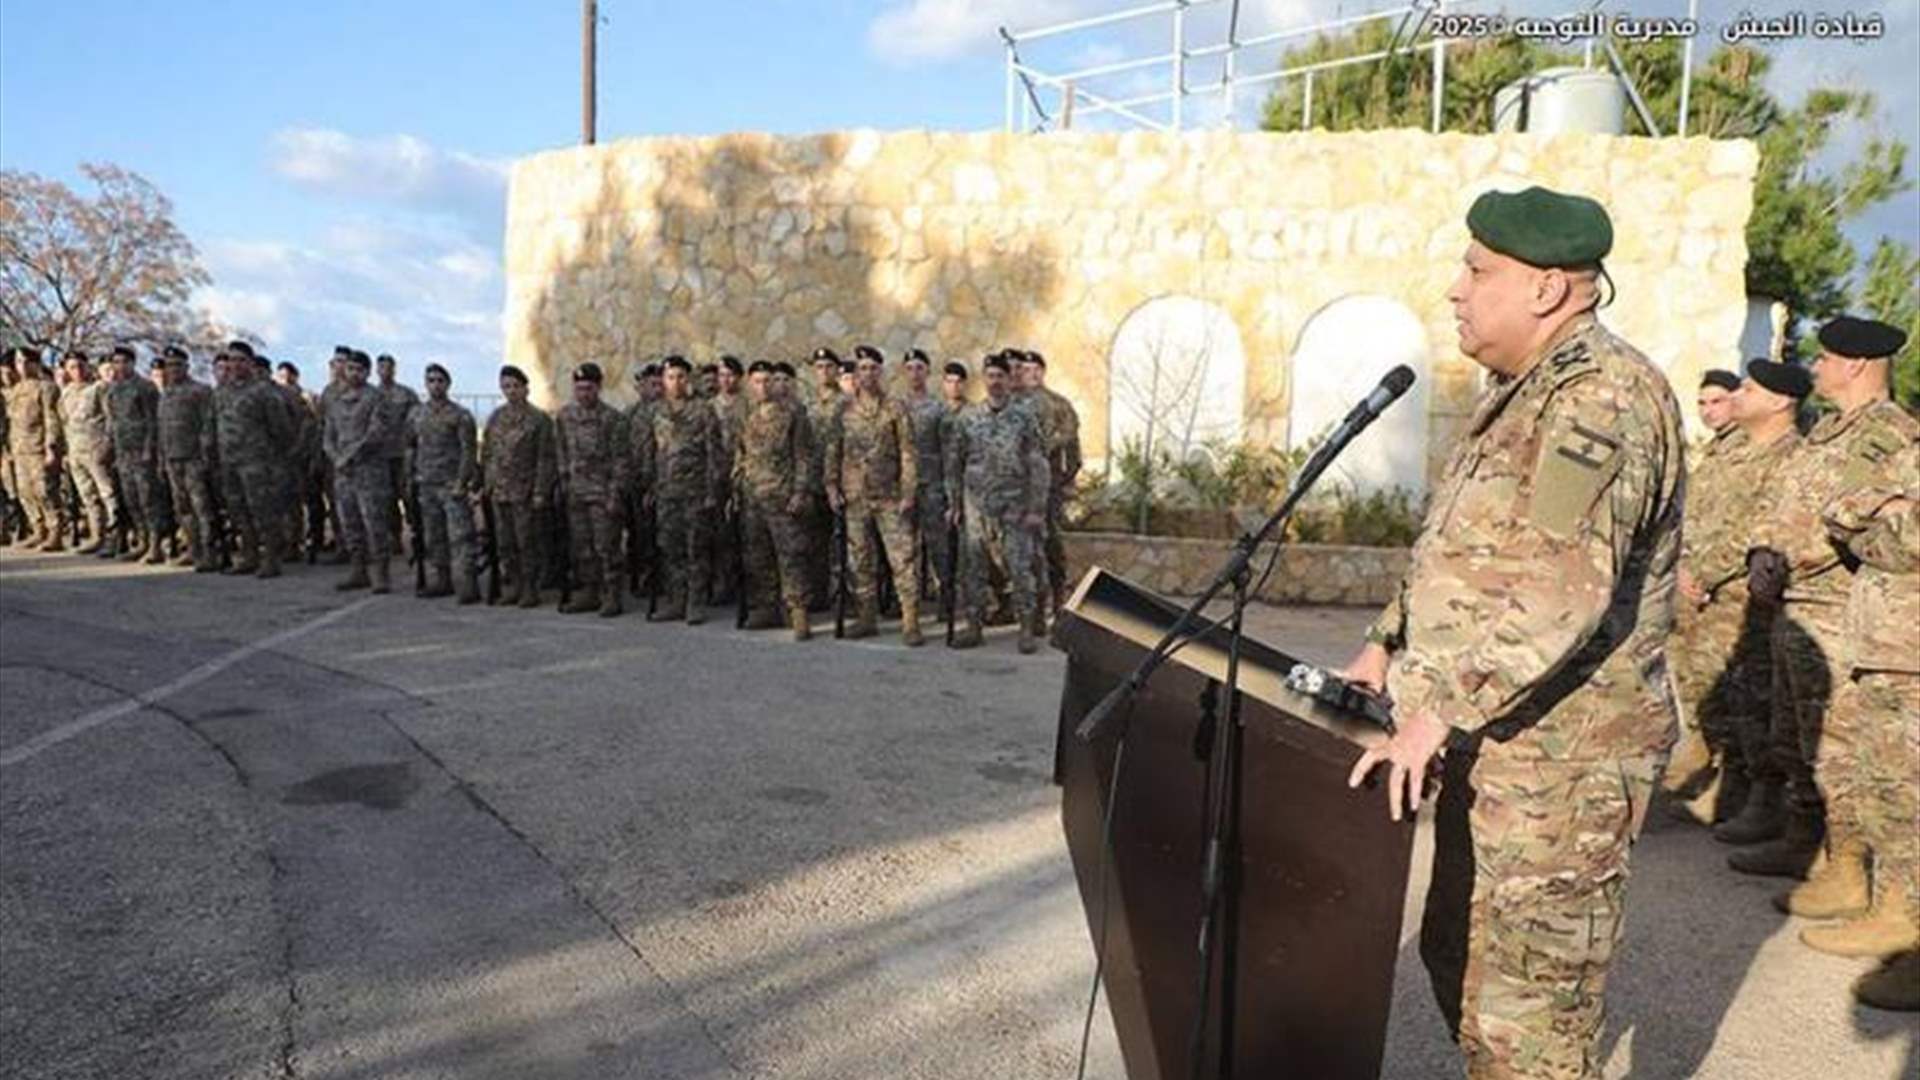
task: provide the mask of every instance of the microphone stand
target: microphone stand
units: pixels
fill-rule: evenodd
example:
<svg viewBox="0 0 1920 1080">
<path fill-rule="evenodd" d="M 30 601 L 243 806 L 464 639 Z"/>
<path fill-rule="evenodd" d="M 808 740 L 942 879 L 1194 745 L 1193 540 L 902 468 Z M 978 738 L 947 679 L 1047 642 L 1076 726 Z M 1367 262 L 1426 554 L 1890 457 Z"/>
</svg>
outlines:
<svg viewBox="0 0 1920 1080">
<path fill-rule="evenodd" d="M 1208 587 L 1184 610 L 1132 672 L 1088 713 L 1074 732 L 1083 741 L 1092 741 L 1121 707 L 1128 704 L 1172 654 L 1203 631 L 1203 609 L 1230 585 L 1234 590 L 1228 619 L 1225 727 L 1206 739 L 1209 770 L 1203 791 L 1204 851 L 1200 882 L 1203 905 L 1197 948 L 1196 1009 L 1190 1037 L 1189 1080 L 1202 1080 L 1205 1061 L 1216 946 L 1232 928 L 1231 890 L 1225 887 L 1237 844 L 1233 811 L 1239 806 L 1241 726 L 1241 703 L 1238 686 L 1245 607 L 1248 601 L 1252 561 L 1260 546 L 1273 536 L 1275 544 L 1284 543 L 1284 535 L 1275 535 L 1327 467 L 1380 412 L 1355 409 L 1331 439 L 1312 454 L 1294 479 L 1287 496 L 1256 532 L 1244 533 Z M 1227 936 L 1221 958 L 1221 1031 L 1214 1075 L 1229 1080 L 1232 1057 L 1237 937 Z M 1117 759 L 1126 739 L 1131 713 L 1129 709 L 1116 734 L 1116 773 L 1111 779 L 1112 791 L 1118 791 Z"/>
</svg>

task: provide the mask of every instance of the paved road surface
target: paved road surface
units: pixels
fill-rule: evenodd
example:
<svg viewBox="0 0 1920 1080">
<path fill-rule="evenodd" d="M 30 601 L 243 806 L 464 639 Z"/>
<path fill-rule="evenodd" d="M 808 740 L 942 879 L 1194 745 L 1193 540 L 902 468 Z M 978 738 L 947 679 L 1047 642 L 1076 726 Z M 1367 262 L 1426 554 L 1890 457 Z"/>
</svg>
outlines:
<svg viewBox="0 0 1920 1080">
<path fill-rule="evenodd" d="M 1069 1078 L 1091 958 L 1047 780 L 1061 657 L 1018 657 L 1005 636 L 970 654 L 737 633 L 725 618 L 696 629 L 332 593 L 332 573 L 299 568 L 275 584 L 8 551 L 0 554 L 0 1076 L 30 1078 L 865 1078 Z M 1809 953 L 1765 903 L 1768 885 L 1719 870 L 1721 851 L 1697 830 L 1654 832 L 1636 856 L 1629 943 L 1613 991 L 1609 1076 L 1875 1078 L 1917 1075 L 1915 1021 L 1852 1008 L 1844 987 L 1862 965 Z M 1403 949 L 1386 1075 L 1422 1079 L 1457 1070 L 1412 947 Z M 1324 660 L 1340 659 L 1366 619 L 1363 611 L 1262 609 L 1260 633 Z M 1089 1075 L 1121 1076 L 1103 1013 Z"/>
</svg>

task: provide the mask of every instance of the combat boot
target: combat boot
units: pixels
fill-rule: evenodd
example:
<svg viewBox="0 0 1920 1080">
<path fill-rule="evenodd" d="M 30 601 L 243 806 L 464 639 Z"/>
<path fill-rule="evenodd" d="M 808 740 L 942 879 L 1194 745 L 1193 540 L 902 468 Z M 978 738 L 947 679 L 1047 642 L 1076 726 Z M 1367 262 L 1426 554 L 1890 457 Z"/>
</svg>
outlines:
<svg viewBox="0 0 1920 1080">
<path fill-rule="evenodd" d="M 1746 845 L 1760 843 L 1781 837 L 1784 829 L 1782 806 L 1782 782 L 1775 779 L 1752 782 L 1744 804 L 1738 813 L 1727 821 L 1715 826 L 1712 832 L 1714 839 L 1732 845 Z"/>
<path fill-rule="evenodd" d="M 429 577 L 429 583 L 423 588 L 416 589 L 416 596 L 423 598 L 439 598 L 453 595 L 454 591 L 452 586 L 450 567 L 446 564 L 435 564 Z"/>
<path fill-rule="evenodd" d="M 845 639 L 862 639 L 872 637 L 877 633 L 877 602 L 863 598 L 857 602 L 857 615 L 855 621 L 845 629 Z"/>
<path fill-rule="evenodd" d="M 106 523 L 104 514 L 96 511 L 89 514 L 89 537 L 86 542 L 74 548 L 74 553 L 81 555 L 97 553 L 105 545 Z"/>
<path fill-rule="evenodd" d="M 475 571 L 468 569 L 461 574 L 457 595 L 457 603 L 463 606 L 477 604 L 481 599 Z"/>
<path fill-rule="evenodd" d="M 1896 875 L 1885 874 L 1875 887 L 1872 906 L 1865 916 L 1845 922 L 1812 927 L 1800 931 L 1800 940 L 1810 948 L 1833 955 L 1859 957 L 1887 957 L 1920 947 L 1920 921 L 1916 920 L 1915 898 L 1907 893 L 1905 884 L 1892 880 Z"/>
<path fill-rule="evenodd" d="M 123 537 L 117 557 L 122 561 L 136 561 L 145 554 L 145 547 L 148 541 L 148 535 L 145 529 L 129 529 Z"/>
<path fill-rule="evenodd" d="M 368 564 L 364 557 L 354 556 L 351 559 L 351 569 L 347 578 L 335 584 L 335 591 L 350 591 L 369 587 Z"/>
<path fill-rule="evenodd" d="M 543 605 L 543 599 L 537 579 L 528 574 L 516 582 L 518 601 L 518 606 L 523 609 L 536 609 Z"/>
<path fill-rule="evenodd" d="M 1852 918 L 1866 912 L 1870 906 L 1871 896 L 1867 872 L 1867 848 L 1864 842 L 1853 836 L 1830 831 L 1825 852 L 1815 863 L 1805 882 L 1776 895 L 1773 899 L 1776 908 L 1785 913 L 1813 919 L 1841 919 Z"/>
<path fill-rule="evenodd" d="M 190 535 L 190 541 L 193 569 L 195 573 L 217 572 L 219 568 L 211 550 L 197 532 Z"/>
<path fill-rule="evenodd" d="M 255 576 L 262 579 L 276 578 L 282 575 L 280 547 L 276 544 L 270 543 L 262 546 L 260 565 Z"/>
<path fill-rule="evenodd" d="M 980 617 L 968 617 L 956 630 L 950 644 L 951 649 L 968 649 L 978 647 L 983 644 L 983 633 Z"/>
<path fill-rule="evenodd" d="M 390 558 L 383 557 L 376 560 L 371 561 L 370 566 L 372 573 L 372 585 L 371 592 L 375 594 L 391 594 Z"/>
<path fill-rule="evenodd" d="M 106 559 L 116 559 L 125 545 L 126 541 L 124 528 L 115 528 L 108 531 L 101 549 L 95 553 L 97 558 Z"/>
<path fill-rule="evenodd" d="M 673 622 L 680 621 L 686 618 L 688 613 L 685 599 L 683 594 L 676 603 L 663 598 L 652 612 L 648 613 L 647 618 L 648 622 Z"/>
<path fill-rule="evenodd" d="M 1883 1010 L 1905 1012 L 1920 1012 L 1920 950 L 1908 950 L 1887 961 L 1878 969 L 1861 976 L 1853 985 L 1853 997 L 1861 1004 Z"/>
<path fill-rule="evenodd" d="M 164 541 L 157 531 L 150 531 L 148 544 L 143 563 L 152 566 L 164 565 L 167 559 Z"/>
<path fill-rule="evenodd" d="M 776 628 L 781 625 L 779 617 L 773 609 L 764 607 L 751 607 L 748 612 L 743 628 L 749 630 L 762 630 Z"/>
<path fill-rule="evenodd" d="M 919 647 L 924 645 L 925 639 L 919 623 L 918 598 L 903 595 L 901 599 L 902 637 L 903 644 L 908 647 Z"/>
<path fill-rule="evenodd" d="M 685 605 L 685 621 L 687 625 L 703 625 L 707 618 L 706 607 L 690 594 Z"/>
<path fill-rule="evenodd" d="M 810 640 L 812 636 L 810 615 L 805 604 L 791 606 L 788 611 L 788 618 L 792 633 L 793 640 L 798 643 Z"/>
<path fill-rule="evenodd" d="M 49 529 L 46 538 L 39 550 L 48 553 L 57 553 L 65 551 L 66 547 L 63 538 L 64 529 L 57 523 Z"/>
<path fill-rule="evenodd" d="M 1783 833 L 1778 839 L 1734 852 L 1728 858 L 1729 867 L 1738 872 L 1763 876 L 1803 878 L 1819 850 L 1822 831 L 1819 814 L 1800 810 L 1789 813 Z"/>
<path fill-rule="evenodd" d="M 599 616 L 607 618 L 616 617 L 624 613 L 620 595 L 621 591 L 617 583 L 604 591 L 603 598 L 598 610 Z"/>
<path fill-rule="evenodd" d="M 600 596 L 597 588 L 583 586 L 575 589 L 568 601 L 559 608 L 561 614 L 576 614 L 594 612 L 600 608 Z"/>
</svg>

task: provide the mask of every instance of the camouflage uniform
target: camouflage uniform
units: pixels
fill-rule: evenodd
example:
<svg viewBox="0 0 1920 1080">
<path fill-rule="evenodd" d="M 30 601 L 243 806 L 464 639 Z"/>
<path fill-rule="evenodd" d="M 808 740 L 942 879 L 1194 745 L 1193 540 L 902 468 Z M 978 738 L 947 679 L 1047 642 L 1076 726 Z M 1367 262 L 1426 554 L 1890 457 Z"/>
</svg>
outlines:
<svg viewBox="0 0 1920 1080">
<path fill-rule="evenodd" d="M 105 398 L 107 384 L 98 379 L 84 384 L 70 387 L 60 396 L 59 403 L 67 446 L 66 462 L 81 501 L 92 523 L 93 547 L 98 547 L 110 525 L 121 520 L 111 461 L 112 444 Z"/>
<path fill-rule="evenodd" d="M 887 397 L 858 395 L 841 410 L 838 424 L 829 437 L 824 466 L 827 485 L 843 497 L 843 526 L 849 547 L 848 561 L 861 628 L 870 627 L 878 610 L 879 557 L 889 560 L 905 624 L 917 625 L 919 596 L 917 526 L 913 513 L 895 508 L 903 498 L 912 498 L 918 489 L 918 468 L 912 423 L 904 407 Z M 880 538 L 881 552 L 872 549 L 875 531 Z"/>
<path fill-rule="evenodd" d="M 1875 906 L 1899 909 L 1909 919 L 1920 920 L 1920 787 L 1914 772 L 1920 757 L 1920 642 L 1916 642 L 1915 627 L 1920 626 L 1920 454 L 1909 446 L 1890 471 L 1903 477 L 1904 486 L 1869 486 L 1844 494 L 1825 507 L 1824 520 L 1832 539 L 1860 566 L 1853 578 L 1844 620 L 1848 650 L 1840 658 L 1841 681 L 1832 708 L 1834 724 L 1858 733 L 1851 760 L 1833 762 L 1836 784 L 1858 802 L 1855 816 L 1874 861 Z M 1907 500 L 1903 512 L 1888 505 L 1899 496 Z"/>
<path fill-rule="evenodd" d="M 481 449 L 481 473 L 485 494 L 494 509 L 496 556 L 515 590 L 508 602 L 531 606 L 539 604 L 538 579 L 541 547 L 536 518 L 536 502 L 545 502 L 555 485 L 557 464 L 553 421 L 546 413 L 525 402 L 500 404 L 489 416 Z"/>
<path fill-rule="evenodd" d="M 756 623 L 782 607 L 788 619 L 805 618 L 807 604 L 805 507 L 812 481 L 814 438 L 804 408 L 788 399 L 758 401 L 745 415 L 733 457 L 733 484 L 745 542 L 743 558 L 751 612 Z"/>
<path fill-rule="evenodd" d="M 460 577 L 460 595 L 464 601 L 474 594 L 473 579 L 477 571 L 473 540 L 473 522 L 468 496 L 475 486 L 477 431 L 471 412 L 453 401 L 436 402 L 430 398 L 411 413 L 408 443 L 410 454 L 408 474 L 416 486 L 426 550 L 436 575 L 430 592 L 443 596 L 451 587 L 450 578 L 456 569 Z"/>
<path fill-rule="evenodd" d="M 282 532 L 289 554 L 298 550 L 307 531 L 305 519 L 310 502 L 313 460 L 318 444 L 318 423 L 306 394 L 297 389 L 262 377 L 281 400 L 293 427 L 294 437 L 283 456 L 282 501 L 285 511 Z"/>
<path fill-rule="evenodd" d="M 376 386 L 364 385 L 356 389 L 342 384 L 328 405 L 323 439 L 326 452 L 333 466 L 344 541 L 357 567 L 372 561 L 380 564 L 392 556 L 391 513 L 393 502 L 392 475 L 385 450 L 392 441 L 385 428 L 392 413 L 385 406 L 385 399 Z"/>
<path fill-rule="evenodd" d="M 169 508 L 161 506 L 157 472 L 159 467 L 158 422 L 159 391 L 145 378 L 131 376 L 109 384 L 106 393 L 106 405 L 111 424 L 114 463 L 123 507 L 131 524 L 147 531 L 147 562 L 156 564 L 164 560 L 162 545 Z"/>
<path fill-rule="evenodd" d="M 1045 386 L 1025 391 L 1020 400 L 1033 414 L 1040 427 L 1051 472 L 1043 543 L 1045 581 L 1041 583 L 1043 594 L 1057 607 L 1062 603 L 1068 586 L 1064 544 L 1064 504 L 1074 491 L 1074 482 L 1082 463 L 1077 412 L 1065 396 Z"/>
<path fill-rule="evenodd" d="M 1800 447 L 1800 435 L 1790 430 L 1769 444 L 1759 445 L 1737 427 L 1712 439 L 1689 478 L 1687 515 L 1683 537 L 1683 564 L 1696 585 L 1709 595 L 1705 604 L 1697 607 L 1683 598 L 1677 604 L 1672 660 L 1684 720 L 1691 718 L 1722 767 L 1741 771 L 1748 780 L 1778 781 L 1784 777 L 1771 749 L 1772 706 L 1770 640 L 1773 612 L 1764 605 L 1749 605 L 1745 565 L 1753 531 L 1752 503 L 1756 492 L 1767 489 L 1777 468 Z"/>
<path fill-rule="evenodd" d="M 652 509 L 647 506 L 638 488 L 642 476 L 641 459 L 642 450 L 651 440 L 653 411 L 657 403 L 641 399 L 628 406 L 625 411 L 628 423 L 630 451 L 633 456 L 628 471 L 629 489 L 625 496 L 628 504 L 627 515 L 629 558 L 638 563 L 638 577 L 645 580 L 633 582 L 636 595 L 657 591 L 658 556 L 655 547 L 655 521 Z"/>
<path fill-rule="evenodd" d="M 1021 626 L 1028 626 L 1037 611 L 1037 536 L 1025 519 L 1045 513 L 1051 482 L 1044 439 L 1032 414 L 1010 400 L 998 408 L 989 400 L 961 409 L 951 417 L 943 471 L 947 503 L 963 509 L 958 602 L 970 620 L 970 629 L 983 624 L 992 594 L 988 577 L 989 563 L 998 562 L 1010 581 Z"/>
<path fill-rule="evenodd" d="M 403 503 L 409 489 L 403 461 L 410 417 L 421 401 L 416 391 L 396 381 L 391 387 L 372 384 L 381 397 L 384 429 L 388 434 L 383 453 L 389 472 L 388 529 L 396 544 L 401 536 Z M 420 523 L 408 519 L 407 529 L 419 529 Z"/>
<path fill-rule="evenodd" d="M 811 485 L 809 511 L 805 522 L 809 576 L 810 607 L 817 609 L 832 603 L 839 590 L 837 561 L 832 542 L 835 515 L 825 495 L 826 479 L 825 457 L 828 443 L 837 427 L 839 414 L 845 402 L 835 383 L 816 388 L 814 395 L 805 402 L 809 424 L 814 436 L 814 460 L 810 475 Z"/>
<path fill-rule="evenodd" d="M 618 576 L 609 572 L 621 564 L 622 494 L 629 488 L 630 436 L 625 415 L 603 402 L 589 408 L 572 401 L 559 410 L 555 420 L 557 461 L 564 491 L 574 577 L 582 591 L 572 599 L 576 610 L 584 610 L 588 605 L 605 603 L 611 611 L 617 611 L 621 591 Z"/>
<path fill-rule="evenodd" d="M 325 447 L 325 435 L 330 407 L 345 387 L 345 380 L 336 378 L 330 381 L 313 400 L 317 437 L 315 457 L 315 474 L 325 499 L 330 531 L 336 546 L 335 559 L 344 558 L 346 553 L 335 469 Z"/>
<path fill-rule="evenodd" d="M 1846 607 L 1855 576 L 1830 540 L 1822 512 L 1839 495 L 1867 488 L 1898 486 L 1906 481 L 1898 469 L 1920 436 L 1920 424 L 1894 403 L 1884 399 L 1846 413 L 1829 413 L 1807 434 L 1804 450 L 1785 461 L 1760 510 L 1754 546 L 1780 552 L 1787 559 L 1789 575 L 1782 609 L 1774 622 L 1773 657 L 1783 677 L 1794 724 L 1776 743 L 1776 752 L 1788 776 L 1788 799 L 1799 821 L 1817 820 L 1824 807 L 1827 831 L 1838 837 L 1858 836 L 1857 797 L 1847 787 L 1846 763 L 1854 759 L 1861 734 L 1852 716 L 1835 715 L 1827 705 L 1847 678 L 1840 659 L 1847 654 Z"/>
<path fill-rule="evenodd" d="M 176 520 L 183 525 L 196 569 L 209 570 L 217 567 L 212 547 L 218 539 L 219 518 L 211 484 L 218 446 L 214 394 L 206 385 L 190 379 L 163 389 L 158 409 L 161 454 L 165 464 Z"/>
<path fill-rule="evenodd" d="M 663 618 L 682 612 L 695 619 L 708 582 L 709 530 L 711 517 L 724 490 L 725 477 L 719 420 L 708 402 L 692 397 L 678 401 L 663 398 L 653 405 L 651 438 L 643 439 L 638 452 L 640 488 L 653 499 L 662 592 L 667 602 L 660 613 Z"/>
<path fill-rule="evenodd" d="M 1389 678 L 1397 712 L 1424 711 L 1471 738 L 1447 754 L 1437 825 L 1434 878 L 1422 931 L 1422 955 L 1473 1076 L 1597 1077 L 1603 990 L 1620 934 L 1629 852 L 1677 726 L 1664 652 L 1672 630 L 1684 481 L 1684 445 L 1677 402 L 1664 375 L 1635 350 L 1583 314 L 1559 329 L 1524 375 L 1492 379 L 1437 485 L 1400 594 L 1368 636 L 1396 654 Z"/>
<path fill-rule="evenodd" d="M 718 394 L 707 400 L 715 415 L 721 451 L 721 472 L 723 476 L 731 476 L 741 428 L 747 412 L 748 393 L 743 389 L 731 395 Z M 735 572 L 736 562 L 742 552 L 736 552 L 737 522 L 730 519 L 718 522 L 711 535 L 711 566 L 713 575 L 730 575 Z M 727 580 L 714 590 L 717 603 L 733 603 L 732 591 L 740 583 Z"/>
<path fill-rule="evenodd" d="M 9 419 L 9 451 L 13 466 L 16 493 L 36 538 L 57 544 L 63 527 L 64 513 L 50 484 L 46 456 L 49 451 L 59 455 L 65 445 L 59 402 L 60 392 L 50 378 L 42 377 L 37 379 L 22 378 L 8 391 L 6 400 Z"/>
<path fill-rule="evenodd" d="M 918 540 L 928 572 L 922 579 L 922 594 L 930 598 L 949 584 L 943 580 L 950 556 L 944 474 L 944 445 L 949 427 L 950 413 L 945 403 L 929 394 L 904 402 L 912 428 L 917 463 L 916 516 L 918 527 Z"/>
<path fill-rule="evenodd" d="M 258 569 L 267 575 L 276 571 L 283 544 L 285 477 L 284 451 L 294 438 L 293 421 L 279 393 L 264 379 L 256 377 L 217 386 L 214 391 L 218 445 L 218 477 L 224 505 L 233 528 L 239 535 L 240 552 L 233 569 L 238 574 Z"/>
</svg>

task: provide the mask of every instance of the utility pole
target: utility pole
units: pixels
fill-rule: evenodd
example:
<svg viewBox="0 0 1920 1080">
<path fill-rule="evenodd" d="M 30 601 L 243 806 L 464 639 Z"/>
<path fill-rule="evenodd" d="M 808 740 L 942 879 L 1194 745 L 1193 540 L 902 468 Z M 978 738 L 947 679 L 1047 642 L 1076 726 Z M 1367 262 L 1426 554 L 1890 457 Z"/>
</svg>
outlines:
<svg viewBox="0 0 1920 1080">
<path fill-rule="evenodd" d="M 583 145 L 593 145 L 596 139 L 597 0 L 582 0 L 582 121 L 581 137 Z"/>
</svg>

